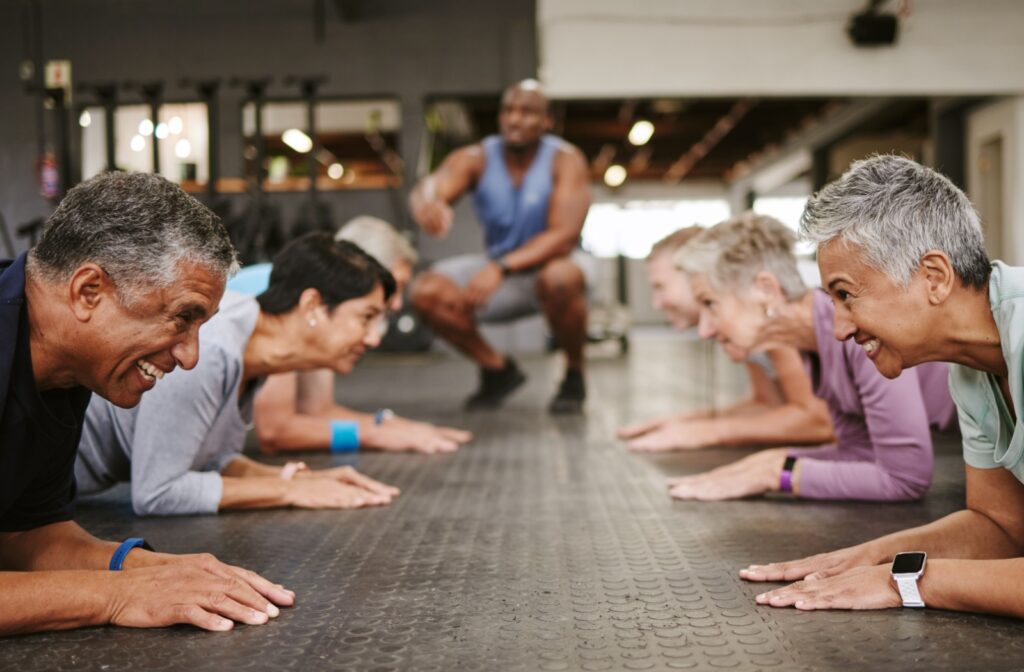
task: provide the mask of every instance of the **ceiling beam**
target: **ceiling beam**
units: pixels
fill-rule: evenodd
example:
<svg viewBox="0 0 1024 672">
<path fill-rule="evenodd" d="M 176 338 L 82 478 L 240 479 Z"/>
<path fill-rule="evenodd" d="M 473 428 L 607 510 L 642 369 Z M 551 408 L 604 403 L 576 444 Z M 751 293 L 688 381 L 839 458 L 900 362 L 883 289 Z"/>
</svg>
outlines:
<svg viewBox="0 0 1024 672">
<path fill-rule="evenodd" d="M 726 180 L 732 190 L 742 192 L 767 193 L 784 185 L 810 169 L 814 151 L 836 142 L 886 112 L 895 99 L 889 98 L 872 98 L 853 101 L 825 112 L 818 120 L 793 135 L 775 149 L 760 152 L 760 156 L 737 163 L 727 174 Z"/>
<path fill-rule="evenodd" d="M 741 99 L 705 133 L 703 137 L 686 151 L 680 158 L 669 167 L 664 176 L 665 182 L 678 183 L 693 169 L 694 165 L 708 154 L 747 114 L 757 103 L 757 99 Z"/>
</svg>

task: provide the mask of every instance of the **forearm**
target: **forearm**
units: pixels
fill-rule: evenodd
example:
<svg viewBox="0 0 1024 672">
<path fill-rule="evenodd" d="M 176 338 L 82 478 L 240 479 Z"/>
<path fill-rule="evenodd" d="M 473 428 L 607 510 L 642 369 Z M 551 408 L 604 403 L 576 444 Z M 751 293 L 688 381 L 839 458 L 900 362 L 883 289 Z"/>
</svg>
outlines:
<svg viewBox="0 0 1024 672">
<path fill-rule="evenodd" d="M 926 570 L 919 582 L 919 590 L 926 605 L 933 608 L 1008 616 L 1018 618 L 1024 618 L 1024 559 L 1019 558 L 996 560 L 967 560 L 939 559 L 933 560 L 929 557 Z"/>
<path fill-rule="evenodd" d="M 243 456 L 239 456 L 227 464 L 221 472 L 222 477 L 235 478 L 241 479 L 248 478 L 280 478 L 281 474 L 281 467 L 273 466 L 260 463 Z"/>
<path fill-rule="evenodd" d="M 3 597 L 0 613 L 0 636 L 101 625 L 110 623 L 109 604 L 112 582 L 118 579 L 115 572 L 75 570 L 63 571 L 0 572 L 0 593 Z"/>
<path fill-rule="evenodd" d="M 0 569 L 10 571 L 42 571 L 88 569 L 106 569 L 118 543 L 99 540 L 91 535 L 74 522 L 69 521 L 48 525 L 28 531 L 6 534 L 0 543 Z"/>
<path fill-rule="evenodd" d="M 875 501 L 906 501 L 920 498 L 926 491 L 930 481 L 929 474 L 912 472 L 904 473 L 895 473 L 874 462 L 860 461 L 841 461 L 817 459 L 813 457 L 802 457 L 798 460 L 801 467 L 800 496 L 809 499 L 860 500 Z"/>
<path fill-rule="evenodd" d="M 356 412 L 336 404 L 332 404 L 315 415 L 294 414 L 288 417 L 287 421 L 272 421 L 257 428 L 261 449 L 267 452 L 310 450 L 328 450 L 331 446 L 333 432 L 331 423 L 336 420 L 343 420 L 357 423 L 361 447 L 375 447 L 374 437 L 377 427 L 374 414 Z"/>
<path fill-rule="evenodd" d="M 825 443 L 832 439 L 831 424 L 823 418 L 804 408 L 792 405 L 768 406 L 751 400 L 733 409 L 729 415 L 705 421 L 715 423 L 715 431 L 720 445 L 771 444 L 798 444 Z"/>
<path fill-rule="evenodd" d="M 219 505 L 220 510 L 243 509 L 260 509 L 286 507 L 292 504 L 292 493 L 296 485 L 296 481 L 284 480 L 279 477 L 252 477 L 246 478 L 224 477 L 223 482 L 223 494 Z"/>
<path fill-rule="evenodd" d="M 866 543 L 880 563 L 888 561 L 898 552 L 916 550 L 926 551 L 930 558 L 976 560 L 1010 558 L 1021 554 L 1024 549 L 990 518 L 976 511 L 965 509 L 951 514 L 929 524 L 893 533 Z"/>
<path fill-rule="evenodd" d="M 507 254 L 503 258 L 506 266 L 513 272 L 523 271 L 536 268 L 553 259 L 570 255 L 577 244 L 579 239 L 579 232 L 554 229 L 549 229 L 533 238 L 521 247 Z"/>
</svg>

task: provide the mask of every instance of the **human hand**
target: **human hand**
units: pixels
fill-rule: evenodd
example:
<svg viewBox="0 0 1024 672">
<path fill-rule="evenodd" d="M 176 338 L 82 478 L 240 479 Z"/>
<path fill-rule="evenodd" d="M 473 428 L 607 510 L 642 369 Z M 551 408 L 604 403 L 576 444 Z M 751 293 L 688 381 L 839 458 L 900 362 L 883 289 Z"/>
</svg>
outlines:
<svg viewBox="0 0 1024 672">
<path fill-rule="evenodd" d="M 471 278 L 464 291 L 464 296 L 468 304 L 475 308 L 482 307 L 500 286 L 503 280 L 502 268 L 495 262 L 490 262 L 481 269 Z"/>
<path fill-rule="evenodd" d="M 138 556 L 138 563 L 129 563 L 127 559 L 123 570 L 107 573 L 110 583 L 108 613 L 110 623 L 128 627 L 162 627 L 182 623 L 216 631 L 230 630 L 236 622 L 252 625 L 263 624 L 280 613 L 277 605 L 289 606 L 294 603 L 295 593 L 278 584 L 274 584 L 252 571 L 222 563 L 210 554 L 176 555 L 135 551 L 127 557 Z"/>
<path fill-rule="evenodd" d="M 453 210 L 446 202 L 438 200 L 432 200 L 421 205 L 416 214 L 418 223 L 425 232 L 434 237 L 443 238 L 447 236 L 451 229 L 453 221 Z"/>
<path fill-rule="evenodd" d="M 865 610 L 893 608 L 902 606 L 902 599 L 891 578 L 890 565 L 876 565 L 865 567 L 856 567 L 833 577 L 817 580 L 805 580 L 756 596 L 756 603 L 773 607 L 793 607 L 802 610 L 844 609 Z"/>
<path fill-rule="evenodd" d="M 618 429 L 616 433 L 617 438 L 624 440 L 636 438 L 649 433 L 661 427 L 668 422 L 672 420 L 672 417 L 662 417 L 642 422 L 624 426 Z"/>
<path fill-rule="evenodd" d="M 861 544 L 856 546 L 811 556 L 797 560 L 759 565 L 753 564 L 739 572 L 741 578 L 755 582 L 796 581 L 802 579 L 810 581 L 818 580 L 838 575 L 857 567 L 872 566 L 887 560 L 885 556 L 875 551 L 870 544 Z"/>
<path fill-rule="evenodd" d="M 716 423 L 702 420 L 684 420 L 676 418 L 666 420 L 659 426 L 627 442 L 627 448 L 632 451 L 643 452 L 659 452 L 673 450 L 691 450 L 716 445 L 719 441 L 719 431 Z"/>
<path fill-rule="evenodd" d="M 288 504 L 297 508 L 314 509 L 354 509 L 387 504 L 391 502 L 393 494 L 368 489 L 364 482 L 373 480 L 358 474 L 362 483 L 358 485 L 348 482 L 342 482 L 337 475 L 329 473 L 335 470 L 315 472 L 309 477 L 298 478 L 289 482 L 290 486 L 287 495 Z"/>
<path fill-rule="evenodd" d="M 400 495 L 400 490 L 396 487 L 384 484 L 361 473 L 350 466 L 342 466 L 323 470 L 309 471 L 309 477 L 330 479 L 365 490 L 372 494 L 387 497 L 387 504 L 394 497 Z"/>
<path fill-rule="evenodd" d="M 364 442 L 367 447 L 385 451 L 401 452 L 405 451 L 429 454 L 454 452 L 464 443 L 473 438 L 471 433 L 453 428 L 439 427 L 426 423 L 412 421 L 397 417 L 388 420 L 364 433 Z"/>
<path fill-rule="evenodd" d="M 788 453 L 788 449 L 770 449 L 758 452 L 733 463 L 702 474 L 671 479 L 669 480 L 670 494 L 673 498 L 687 500 L 714 501 L 741 498 L 761 494 L 778 489 L 782 468 Z"/>
</svg>

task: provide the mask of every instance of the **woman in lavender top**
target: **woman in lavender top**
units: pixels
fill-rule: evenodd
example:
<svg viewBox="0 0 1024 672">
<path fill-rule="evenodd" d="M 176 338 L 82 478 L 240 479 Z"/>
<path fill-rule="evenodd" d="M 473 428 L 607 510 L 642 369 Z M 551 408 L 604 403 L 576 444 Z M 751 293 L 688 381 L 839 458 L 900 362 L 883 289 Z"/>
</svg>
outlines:
<svg viewBox="0 0 1024 672">
<path fill-rule="evenodd" d="M 707 473 L 672 480 L 671 493 L 675 498 L 709 500 L 737 498 L 781 490 L 812 499 L 911 500 L 921 497 L 931 484 L 933 460 L 929 424 L 944 430 L 952 424 L 955 413 L 945 381 L 948 374 L 945 364 L 935 363 L 906 371 L 893 381 L 880 375 L 861 346 L 851 341 L 839 342 L 832 336 L 833 304 L 822 290 L 807 291 L 796 269 L 793 232 L 772 218 L 747 213 L 709 229 L 680 250 L 675 260 L 689 277 L 700 306 L 700 336 L 717 339 L 732 359 L 747 358 L 751 352 L 785 346 L 798 348 L 811 378 L 815 394 L 827 403 L 833 422 L 835 443 L 821 448 L 802 449 L 782 448 L 766 450 Z"/>
</svg>

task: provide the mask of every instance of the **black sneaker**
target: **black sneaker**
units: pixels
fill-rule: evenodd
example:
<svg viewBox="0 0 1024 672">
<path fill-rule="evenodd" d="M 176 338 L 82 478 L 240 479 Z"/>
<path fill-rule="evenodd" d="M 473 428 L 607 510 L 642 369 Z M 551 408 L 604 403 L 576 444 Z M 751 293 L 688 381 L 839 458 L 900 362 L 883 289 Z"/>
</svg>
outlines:
<svg viewBox="0 0 1024 672">
<path fill-rule="evenodd" d="M 507 397 L 525 382 L 526 377 L 512 358 L 507 357 L 505 367 L 496 370 L 483 368 L 480 369 L 480 385 L 476 392 L 465 401 L 465 410 L 475 410 L 494 409 L 499 407 Z"/>
<path fill-rule="evenodd" d="M 565 376 L 556 395 L 549 405 L 549 412 L 553 414 L 578 414 L 582 412 L 586 394 L 585 380 L 581 371 L 574 369 L 567 369 Z"/>
</svg>

